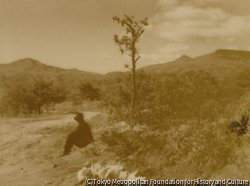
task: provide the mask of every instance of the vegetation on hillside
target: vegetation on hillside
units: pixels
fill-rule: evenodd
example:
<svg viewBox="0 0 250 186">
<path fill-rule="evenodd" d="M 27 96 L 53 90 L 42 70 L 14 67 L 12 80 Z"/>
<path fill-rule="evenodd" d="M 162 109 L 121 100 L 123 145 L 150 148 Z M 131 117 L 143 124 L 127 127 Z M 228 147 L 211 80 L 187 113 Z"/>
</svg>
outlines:
<svg viewBox="0 0 250 186">
<path fill-rule="evenodd" d="M 46 110 L 50 105 L 62 102 L 66 99 L 67 91 L 61 87 L 54 87 L 51 83 L 42 81 L 38 81 L 31 87 L 27 88 L 23 86 L 17 86 L 14 88 L 6 92 L 4 96 L 1 99 L 1 107 L 0 109 L 2 114 L 9 115 L 14 115 L 16 116 L 20 114 L 29 114 L 29 115 L 33 113 L 41 114 L 42 110 L 41 110 L 44 106 Z"/>
<path fill-rule="evenodd" d="M 129 103 L 131 100 L 131 78 L 128 78 L 111 88 L 107 100 L 111 110 L 113 111 L 109 119 L 110 126 L 103 132 L 102 139 L 116 155 L 130 167 L 138 168 L 142 171 L 144 176 L 155 176 L 159 179 L 167 175 L 171 178 L 196 178 L 198 177 L 207 178 L 215 171 L 229 164 L 237 164 L 246 161 L 243 156 L 240 156 L 237 152 L 242 146 L 247 145 L 243 137 L 238 137 L 228 129 L 228 125 L 233 121 L 243 115 L 249 116 L 249 106 L 250 100 L 246 98 L 236 99 L 235 92 L 230 92 L 230 87 L 225 85 L 224 82 L 203 71 L 191 71 L 184 73 L 179 76 L 171 74 L 165 79 L 158 79 L 157 76 L 152 76 L 141 71 L 137 74 L 138 88 L 137 86 L 138 97 L 135 117 L 131 116 L 131 109 Z"/>
<path fill-rule="evenodd" d="M 100 98 L 100 90 L 96 88 L 93 88 L 91 84 L 87 83 L 88 84 L 83 84 L 83 83 L 77 88 L 79 88 L 79 92 L 80 96 L 84 99 L 90 99 L 92 101 L 101 99 Z"/>
</svg>

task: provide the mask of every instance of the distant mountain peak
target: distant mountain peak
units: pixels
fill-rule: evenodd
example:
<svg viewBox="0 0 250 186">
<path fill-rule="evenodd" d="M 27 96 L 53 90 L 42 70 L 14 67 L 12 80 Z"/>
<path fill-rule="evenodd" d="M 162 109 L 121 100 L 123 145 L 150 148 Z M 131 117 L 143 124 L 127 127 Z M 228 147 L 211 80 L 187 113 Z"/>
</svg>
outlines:
<svg viewBox="0 0 250 186">
<path fill-rule="evenodd" d="M 3 71 L 7 71 L 9 72 L 8 75 L 14 74 L 18 72 L 19 73 L 24 72 L 26 73 L 35 72 L 35 73 L 44 71 L 45 72 L 52 72 L 50 73 L 57 72 L 62 72 L 66 70 L 64 69 L 52 66 L 47 65 L 42 63 L 37 60 L 36 60 L 29 58 L 23 58 L 25 59 L 21 59 L 8 64 L 3 64 L 2 63 L 0 72 Z"/>
<path fill-rule="evenodd" d="M 186 55 L 183 55 L 179 58 L 175 60 L 178 61 L 187 61 L 192 59 L 192 58 Z"/>
<path fill-rule="evenodd" d="M 35 66 L 42 65 L 42 63 L 41 63 L 37 60 L 36 60 L 29 58 L 23 58 L 25 59 L 18 60 L 11 63 L 9 64 L 18 65 L 16 64 L 20 65 L 31 66 Z"/>
</svg>

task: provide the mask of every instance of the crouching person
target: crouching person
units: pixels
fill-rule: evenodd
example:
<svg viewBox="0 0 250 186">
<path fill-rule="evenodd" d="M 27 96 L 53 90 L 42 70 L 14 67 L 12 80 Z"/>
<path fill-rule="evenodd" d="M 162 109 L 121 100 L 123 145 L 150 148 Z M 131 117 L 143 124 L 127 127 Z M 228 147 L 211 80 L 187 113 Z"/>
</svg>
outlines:
<svg viewBox="0 0 250 186">
<path fill-rule="evenodd" d="M 64 147 L 64 151 L 63 156 L 64 156 L 70 153 L 71 149 L 73 146 L 74 145 L 78 147 L 79 148 L 83 148 L 85 147 L 94 141 L 93 138 L 92 133 L 88 124 L 84 121 L 83 114 L 79 113 L 74 118 L 78 123 L 79 124 L 76 130 L 69 134 L 67 138 L 66 143 Z"/>
</svg>

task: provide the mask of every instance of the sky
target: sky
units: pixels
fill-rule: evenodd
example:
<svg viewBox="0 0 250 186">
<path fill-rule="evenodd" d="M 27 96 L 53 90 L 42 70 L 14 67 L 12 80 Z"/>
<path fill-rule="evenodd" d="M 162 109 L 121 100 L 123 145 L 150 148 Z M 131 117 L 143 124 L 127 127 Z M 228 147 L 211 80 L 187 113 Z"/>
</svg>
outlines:
<svg viewBox="0 0 250 186">
<path fill-rule="evenodd" d="M 187 55 L 193 58 L 202 55 L 213 52 L 219 49 L 229 49 L 250 51 L 250 0 L 214 0 L 0 0 L 0 63 L 5 64 L 25 58 L 32 58 L 44 64 L 68 69 L 75 68 L 84 71 L 95 72 L 104 74 L 113 71 L 125 71 L 124 64 L 131 64 L 131 59 L 127 53 L 121 55 L 119 48 L 113 41 L 114 34 L 121 36 L 126 33 L 125 28 L 113 21 L 112 17 L 116 16 L 123 18 L 125 14 L 129 16 L 133 16 L 138 20 L 148 17 L 149 21 L 149 25 L 145 27 L 145 31 L 141 37 L 137 47 L 140 53 L 141 59 L 137 61 L 137 68 L 149 65 L 164 63 L 175 60 L 183 55 Z"/>
</svg>

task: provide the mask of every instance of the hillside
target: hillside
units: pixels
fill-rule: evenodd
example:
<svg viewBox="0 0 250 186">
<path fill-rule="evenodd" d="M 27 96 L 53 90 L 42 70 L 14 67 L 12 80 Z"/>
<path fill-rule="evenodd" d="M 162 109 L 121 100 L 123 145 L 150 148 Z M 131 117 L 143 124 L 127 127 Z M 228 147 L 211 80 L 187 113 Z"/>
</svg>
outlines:
<svg viewBox="0 0 250 186">
<path fill-rule="evenodd" d="M 29 86 L 33 84 L 34 82 L 39 80 L 52 81 L 55 86 L 63 86 L 70 90 L 76 89 L 80 83 L 88 82 L 93 84 L 94 86 L 99 87 L 108 84 L 119 83 L 121 79 L 126 78 L 129 72 L 110 72 L 105 75 L 77 70 L 78 69 L 68 69 L 68 70 L 43 64 L 36 60 L 27 58 L 7 64 L 0 64 L 0 93 L 19 84 Z M 180 58 L 174 61 L 161 64 L 151 65 L 140 69 L 147 73 L 158 75 L 159 78 L 165 78 L 169 74 L 174 74 L 179 76 L 186 72 L 193 71 L 198 71 L 202 70 L 211 74 L 217 78 L 231 84 L 244 84 L 248 83 L 250 68 L 250 52 L 231 50 L 217 50 L 216 52 L 193 58 L 184 55 Z"/>
<path fill-rule="evenodd" d="M 239 74 L 244 74 L 250 71 L 250 52 L 243 51 L 229 50 L 217 50 L 216 52 L 197 57 L 193 59 L 187 56 L 183 56 L 180 58 L 174 61 L 162 64 L 153 65 L 141 68 L 143 70 L 148 73 L 157 74 L 161 74 L 172 73 L 181 75 L 182 73 L 190 71 L 198 71 L 202 70 L 211 74 L 221 80 L 227 80 L 233 82 L 240 79 Z"/>
<path fill-rule="evenodd" d="M 50 66 L 43 64 L 36 60 L 27 58 L 20 60 L 16 61 L 9 64 L 0 64 L 0 90 L 4 90 L 10 88 L 12 88 L 18 84 L 26 86 L 29 86 L 40 80 L 52 81 L 55 86 L 64 86 L 68 89 L 71 89 L 77 86 L 81 82 L 91 82 L 101 78 L 103 75 L 95 73 L 81 71 L 76 69 L 70 69 L 66 70 L 61 68 Z"/>
</svg>

